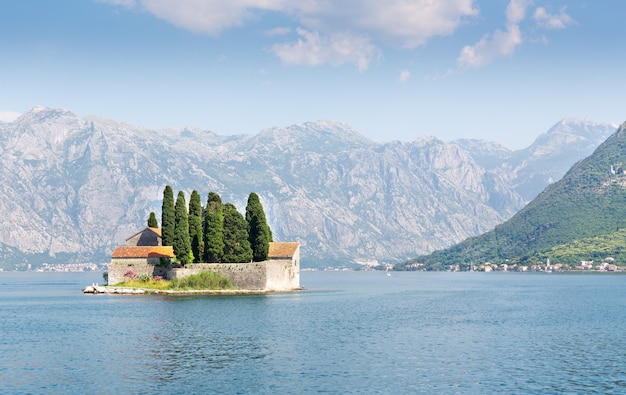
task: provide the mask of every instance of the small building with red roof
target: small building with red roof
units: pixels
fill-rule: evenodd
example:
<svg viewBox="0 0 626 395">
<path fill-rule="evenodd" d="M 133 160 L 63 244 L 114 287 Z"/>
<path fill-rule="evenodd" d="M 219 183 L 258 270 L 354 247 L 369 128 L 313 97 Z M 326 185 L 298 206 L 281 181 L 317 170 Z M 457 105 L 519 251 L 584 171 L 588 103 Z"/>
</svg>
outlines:
<svg viewBox="0 0 626 395">
<path fill-rule="evenodd" d="M 172 259 L 175 257 L 172 246 L 162 246 L 161 229 L 148 227 L 126 239 L 126 245 L 116 247 L 113 252 L 111 262 L 108 269 L 108 284 L 114 284 L 119 283 L 141 274 L 146 274 L 151 277 L 158 276 L 165 277 Z"/>
<path fill-rule="evenodd" d="M 152 278 L 159 276 L 165 279 L 185 276 L 207 270 L 218 272 L 232 280 L 235 287 L 244 290 L 273 291 L 288 291 L 300 288 L 300 244 L 296 242 L 269 242 L 268 260 L 261 262 L 231 263 L 227 264 L 213 263 L 203 263 L 189 264 L 182 268 L 171 264 L 175 257 L 172 246 L 162 246 L 161 229 L 148 227 L 126 239 L 126 245 L 116 247 L 113 252 L 108 271 L 108 283 L 114 285 L 125 281 L 136 276 L 148 276 Z"/>
</svg>

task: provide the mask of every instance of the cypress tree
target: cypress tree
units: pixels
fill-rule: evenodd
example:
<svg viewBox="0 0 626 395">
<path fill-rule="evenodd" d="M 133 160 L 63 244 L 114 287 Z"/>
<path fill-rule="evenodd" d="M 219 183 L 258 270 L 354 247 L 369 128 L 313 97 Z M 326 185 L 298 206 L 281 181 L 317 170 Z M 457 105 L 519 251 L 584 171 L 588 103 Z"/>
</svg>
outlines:
<svg viewBox="0 0 626 395">
<path fill-rule="evenodd" d="M 189 234 L 191 245 L 191 251 L 193 255 L 193 262 L 199 262 L 202 260 L 203 242 L 203 207 L 202 207 L 200 194 L 194 189 L 190 197 L 188 221 L 189 223 Z"/>
<path fill-rule="evenodd" d="M 221 198 L 216 192 L 210 192 L 208 196 L 207 204 L 204 211 L 203 229 L 204 237 L 204 254 L 203 258 L 206 263 L 217 263 L 222 261 L 224 250 L 224 225 L 223 208 Z"/>
<path fill-rule="evenodd" d="M 187 209 L 185 197 L 183 191 L 180 191 L 177 197 L 175 207 L 175 227 L 173 243 L 173 247 L 174 253 L 178 261 L 183 265 L 187 264 L 193 260 L 192 256 L 190 260 L 191 250 L 191 246 L 189 234 L 189 227 Z"/>
<path fill-rule="evenodd" d="M 167 185 L 164 190 L 163 194 L 162 215 L 161 223 L 162 227 L 162 246 L 171 246 L 173 245 L 175 225 L 174 202 L 173 191 L 171 187 Z"/>
<path fill-rule="evenodd" d="M 157 215 L 153 212 L 150 212 L 149 217 L 147 224 L 148 227 L 153 228 L 158 228 L 158 222 L 156 216 Z"/>
<path fill-rule="evenodd" d="M 228 263 L 245 263 L 252 261 L 252 251 L 248 240 L 247 223 L 244 217 L 237 210 L 233 204 L 228 203 L 223 206 L 224 224 L 224 249 L 223 262 Z"/>
<path fill-rule="evenodd" d="M 251 192 L 248 198 L 246 209 L 246 219 L 249 236 L 249 242 L 253 252 L 253 261 L 264 261 L 268 259 L 269 243 L 272 238 L 270 228 L 266 221 L 266 217 L 261 203 L 257 194 L 253 192 Z"/>
</svg>

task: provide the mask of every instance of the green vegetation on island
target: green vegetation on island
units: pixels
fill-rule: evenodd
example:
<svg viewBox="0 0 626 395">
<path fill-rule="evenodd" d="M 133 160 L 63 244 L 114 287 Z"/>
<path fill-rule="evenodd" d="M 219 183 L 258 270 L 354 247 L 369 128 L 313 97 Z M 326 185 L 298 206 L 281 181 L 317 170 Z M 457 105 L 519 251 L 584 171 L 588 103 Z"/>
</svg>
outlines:
<svg viewBox="0 0 626 395">
<path fill-rule="evenodd" d="M 200 194 L 195 189 L 191 194 L 190 198 L 188 219 L 189 229 L 189 234 L 191 246 L 191 251 L 193 258 L 193 262 L 197 263 L 202 261 L 203 241 L 203 226 L 202 222 L 203 216 L 203 209 Z"/>
<path fill-rule="evenodd" d="M 173 244 L 172 244 L 175 256 L 180 263 L 184 265 L 193 261 L 193 258 L 191 250 L 191 243 L 189 233 L 189 227 L 187 207 L 185 197 L 183 191 L 179 191 L 175 205 L 175 227 Z"/>
<path fill-rule="evenodd" d="M 252 249 L 254 261 L 262 261 L 268 258 L 269 244 L 272 240 L 271 230 L 267 224 L 264 211 L 257 194 L 253 192 L 249 196 L 247 203 L 245 218 L 248 224 L 249 236 L 249 242 Z"/>
<path fill-rule="evenodd" d="M 251 262 L 253 256 L 249 241 L 248 224 L 243 216 L 238 211 L 234 205 L 230 203 L 226 203 L 223 207 L 223 213 L 224 217 L 223 226 L 223 230 L 224 252 L 222 258 L 222 262 L 226 263 L 247 262 Z"/>
<path fill-rule="evenodd" d="M 150 212 L 149 217 L 147 224 L 148 227 L 154 228 L 158 228 L 158 222 L 156 216 L 156 215 L 154 212 Z"/>
<path fill-rule="evenodd" d="M 488 263 L 526 266 L 542 262 L 560 263 L 573 267 L 583 261 L 610 261 L 620 265 L 626 265 L 626 171 L 626 122 L 587 158 L 575 164 L 561 180 L 551 185 L 512 218 L 483 235 L 471 238 L 451 247 L 395 265 L 396 270 L 445 270 L 452 266 L 463 268 Z"/>
<path fill-rule="evenodd" d="M 221 197 L 216 192 L 210 192 L 208 196 L 207 204 L 204 210 L 203 222 L 204 244 L 204 249 L 203 254 L 205 262 L 220 262 L 224 252 L 224 239 L 223 235 L 224 231 L 224 221 Z"/>
<path fill-rule="evenodd" d="M 188 208 L 186 204 L 184 192 L 180 191 L 174 204 L 172 187 L 166 186 L 164 191 L 162 211 L 162 246 L 172 246 L 177 260 L 183 266 L 189 263 L 230 263 L 259 262 L 268 259 L 269 244 L 272 240 L 272 232 L 267 222 L 263 207 L 257 194 L 253 192 L 248 197 L 245 218 L 232 203 L 223 204 L 220 196 L 214 192 L 209 192 L 206 207 L 202 207 L 200 195 L 196 190 L 192 191 Z"/>
<path fill-rule="evenodd" d="M 174 237 L 175 222 L 174 213 L 174 202 L 173 191 L 171 187 L 167 185 L 164 190 L 163 194 L 162 211 L 161 227 L 162 231 L 162 244 L 168 246 L 172 245 Z"/>
<path fill-rule="evenodd" d="M 174 291 L 197 290 L 223 290 L 234 289 L 232 280 L 217 272 L 209 271 L 203 271 L 199 273 L 179 278 L 174 278 L 171 280 L 166 280 L 159 277 L 152 278 L 146 275 L 142 276 L 135 276 L 131 274 L 126 275 L 127 280 L 121 283 L 115 285 L 115 287 L 126 288 L 134 288 L 156 290 L 170 290 Z"/>
</svg>

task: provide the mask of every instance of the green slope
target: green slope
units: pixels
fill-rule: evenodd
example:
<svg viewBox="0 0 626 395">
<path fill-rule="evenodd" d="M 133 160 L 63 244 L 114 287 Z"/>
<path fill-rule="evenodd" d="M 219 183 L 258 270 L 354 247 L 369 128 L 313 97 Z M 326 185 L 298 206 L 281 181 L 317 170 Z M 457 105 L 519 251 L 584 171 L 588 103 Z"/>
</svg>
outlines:
<svg viewBox="0 0 626 395">
<path fill-rule="evenodd" d="M 592 155 L 574 165 L 562 179 L 548 187 L 536 198 L 509 220 L 487 233 L 464 241 L 447 249 L 435 252 L 397 265 L 396 269 L 402 270 L 414 263 L 422 263 L 429 269 L 439 269 L 451 265 L 481 264 L 486 262 L 497 263 L 525 263 L 548 258 L 556 264 L 555 258 L 570 264 L 583 260 L 611 256 L 618 260 L 622 257 L 622 264 L 626 264 L 626 253 L 621 252 L 626 240 L 621 229 L 626 229 L 626 176 L 622 169 L 626 169 L 626 122 L 595 151 Z"/>
</svg>

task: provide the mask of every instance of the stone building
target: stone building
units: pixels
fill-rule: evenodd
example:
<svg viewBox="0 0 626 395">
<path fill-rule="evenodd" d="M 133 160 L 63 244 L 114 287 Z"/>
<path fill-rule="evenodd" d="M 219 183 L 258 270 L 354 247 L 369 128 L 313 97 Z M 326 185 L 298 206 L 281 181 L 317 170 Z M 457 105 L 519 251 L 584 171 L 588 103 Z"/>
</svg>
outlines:
<svg viewBox="0 0 626 395">
<path fill-rule="evenodd" d="M 130 271 L 135 275 L 147 274 L 151 277 L 158 276 L 166 277 L 171 259 L 175 257 L 172 246 L 162 246 L 161 229 L 155 228 L 146 228 L 141 231 L 133 235 L 126 239 L 126 245 L 116 247 L 112 255 L 112 259 L 108 269 L 108 280 L 109 284 L 114 284 L 122 282 L 126 280 L 125 274 Z"/>
<path fill-rule="evenodd" d="M 235 287 L 242 290 L 275 291 L 288 291 L 300 288 L 300 246 L 298 242 L 271 242 L 269 246 L 268 260 L 261 262 L 233 263 L 226 264 L 216 263 L 203 263 L 189 264 L 182 268 L 169 264 L 174 257 L 173 248 L 169 246 L 161 246 L 161 229 L 151 228 L 147 228 L 126 239 L 126 246 L 119 246 L 114 249 L 108 271 L 108 283 L 112 285 L 125 281 L 128 276 L 124 276 L 131 271 L 135 275 L 161 276 L 166 279 L 179 278 L 206 270 L 217 272 L 231 279 Z"/>
<path fill-rule="evenodd" d="M 162 246 L 162 241 L 161 228 L 156 228 L 148 227 L 133 235 L 126 239 L 126 246 Z"/>
<path fill-rule="evenodd" d="M 270 289 L 276 289 L 289 288 L 293 289 L 300 288 L 300 244 L 297 242 L 270 242 L 268 255 L 269 259 L 266 266 L 266 287 Z"/>
</svg>

